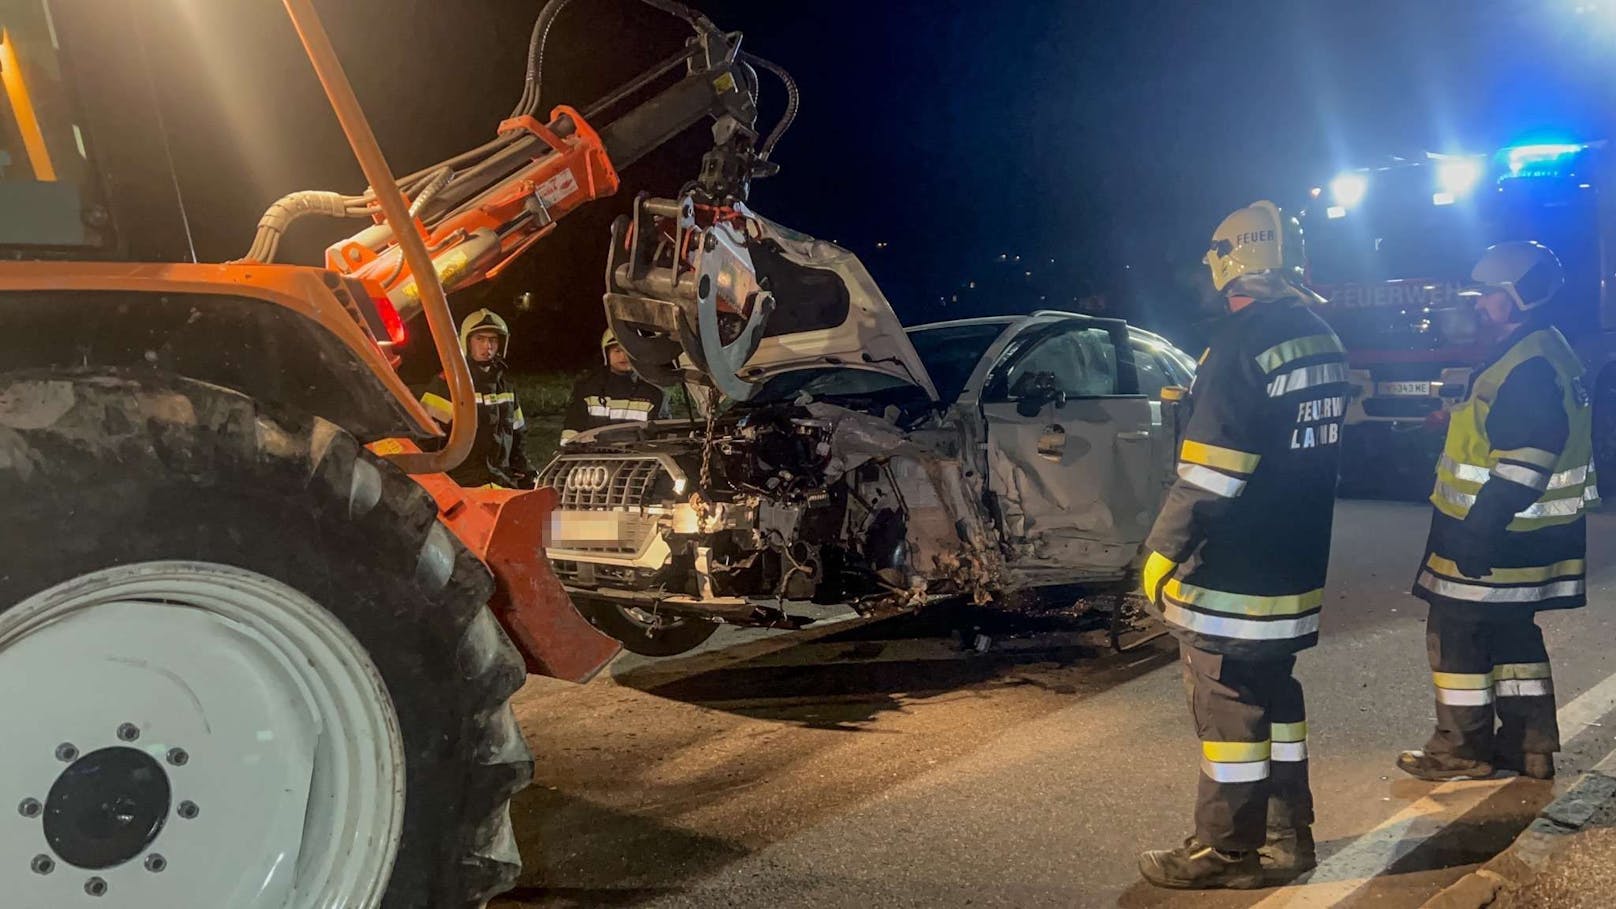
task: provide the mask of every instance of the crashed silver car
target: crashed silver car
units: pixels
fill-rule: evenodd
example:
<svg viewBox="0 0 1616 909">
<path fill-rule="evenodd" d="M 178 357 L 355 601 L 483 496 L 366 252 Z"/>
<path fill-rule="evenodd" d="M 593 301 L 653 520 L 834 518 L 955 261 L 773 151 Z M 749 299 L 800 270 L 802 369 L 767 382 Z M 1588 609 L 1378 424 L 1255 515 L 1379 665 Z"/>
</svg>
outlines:
<svg viewBox="0 0 1616 909">
<path fill-rule="evenodd" d="M 857 258 L 833 244 L 797 235 L 742 209 L 744 221 L 715 223 L 716 243 L 695 237 L 696 248 L 741 252 L 707 288 L 751 282 L 751 306 L 725 306 L 701 292 L 703 272 L 697 267 L 693 301 L 679 298 L 677 283 L 636 261 L 632 237 L 616 245 L 608 316 L 643 375 L 660 382 L 699 380 L 724 392 L 727 406 L 673 420 L 602 428 L 574 439 L 542 472 L 541 482 L 559 491 L 547 552 L 578 606 L 632 650 L 662 656 L 695 647 L 721 623 L 794 627 L 804 624 L 802 602 L 847 604 L 864 613 L 908 609 L 939 597 L 965 596 L 981 604 L 1027 588 L 1114 584 L 1126 580 L 1173 473 L 1176 405 L 1158 400 L 1163 388 L 1189 385 L 1196 364 L 1161 338 L 1114 320 L 1057 312 L 945 322 L 904 329 Z M 720 330 L 702 350 L 701 321 Z"/>
</svg>

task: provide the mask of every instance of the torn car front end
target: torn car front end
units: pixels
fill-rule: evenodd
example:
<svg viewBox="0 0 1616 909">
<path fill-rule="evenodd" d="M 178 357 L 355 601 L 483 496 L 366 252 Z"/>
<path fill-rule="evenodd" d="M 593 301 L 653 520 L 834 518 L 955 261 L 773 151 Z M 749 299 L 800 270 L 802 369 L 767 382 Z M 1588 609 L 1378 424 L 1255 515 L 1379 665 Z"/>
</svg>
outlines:
<svg viewBox="0 0 1616 909">
<path fill-rule="evenodd" d="M 794 603 L 845 604 L 863 613 L 903 610 L 937 596 L 964 594 L 986 600 L 997 568 L 993 550 L 964 489 L 958 458 L 917 444 L 886 419 L 829 403 L 783 403 L 741 407 L 714 422 L 710 436 L 703 424 L 661 422 L 648 427 L 609 427 L 579 438 L 546 467 L 540 481 L 557 489 L 561 498 L 553 515 L 550 558 L 573 598 L 630 611 L 651 628 L 668 618 L 796 628 L 810 619 Z"/>
</svg>

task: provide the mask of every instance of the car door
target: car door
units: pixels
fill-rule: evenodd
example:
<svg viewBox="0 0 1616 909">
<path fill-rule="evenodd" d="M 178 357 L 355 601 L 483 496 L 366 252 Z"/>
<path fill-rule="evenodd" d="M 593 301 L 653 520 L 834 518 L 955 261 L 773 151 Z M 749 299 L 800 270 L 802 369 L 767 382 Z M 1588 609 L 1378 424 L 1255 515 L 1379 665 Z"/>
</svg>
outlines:
<svg viewBox="0 0 1616 909">
<path fill-rule="evenodd" d="M 1162 491 L 1154 444 L 1164 432 L 1159 409 L 1142 391 L 1126 324 L 1120 321 L 1072 317 L 1052 324 L 1033 324 L 1005 350 L 984 387 L 981 403 L 985 424 L 990 497 L 1012 553 L 1010 567 L 1024 581 L 1057 583 L 1121 576 L 1134 559 L 1159 506 Z"/>
</svg>

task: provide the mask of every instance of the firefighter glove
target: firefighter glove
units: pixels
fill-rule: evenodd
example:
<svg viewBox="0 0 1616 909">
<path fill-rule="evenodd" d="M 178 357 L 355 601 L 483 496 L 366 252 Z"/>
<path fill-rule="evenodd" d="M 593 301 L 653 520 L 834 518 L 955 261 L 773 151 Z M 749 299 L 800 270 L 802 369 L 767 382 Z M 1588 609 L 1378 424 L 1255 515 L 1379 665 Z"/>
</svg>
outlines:
<svg viewBox="0 0 1616 909">
<path fill-rule="evenodd" d="M 1152 552 L 1147 558 L 1142 571 L 1142 585 L 1145 596 L 1153 604 L 1160 605 L 1162 589 L 1166 581 L 1178 569 L 1179 565 L 1160 553 Z"/>
</svg>

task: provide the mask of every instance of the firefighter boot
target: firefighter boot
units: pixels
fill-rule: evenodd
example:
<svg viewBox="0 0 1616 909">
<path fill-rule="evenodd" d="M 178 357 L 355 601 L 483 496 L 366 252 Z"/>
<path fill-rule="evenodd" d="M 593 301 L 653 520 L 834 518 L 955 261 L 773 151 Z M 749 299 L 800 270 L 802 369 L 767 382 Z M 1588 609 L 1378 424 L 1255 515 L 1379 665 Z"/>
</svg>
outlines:
<svg viewBox="0 0 1616 909">
<path fill-rule="evenodd" d="M 1495 756 L 1494 763 L 1499 770 L 1511 771 L 1525 777 L 1537 780 L 1552 780 L 1555 776 L 1553 754 L 1535 753 Z"/>
<path fill-rule="evenodd" d="M 1259 851 L 1261 866 L 1266 879 L 1273 882 L 1289 882 L 1314 869 L 1317 864 L 1315 842 L 1310 826 L 1303 826 L 1292 828 L 1269 827 L 1265 844 Z"/>
<path fill-rule="evenodd" d="M 1397 766 L 1405 772 L 1422 780 L 1438 782 L 1488 779 L 1494 774 L 1494 767 L 1490 763 L 1449 755 L 1431 754 L 1421 750 L 1403 751 L 1397 758 Z"/>
<path fill-rule="evenodd" d="M 1186 890 L 1225 889 L 1255 889 L 1264 886 L 1263 871 L 1257 851 L 1227 852 L 1202 844 L 1192 837 L 1177 849 L 1148 851 L 1141 854 L 1138 861 L 1140 872 L 1146 881 L 1158 887 Z"/>
</svg>

